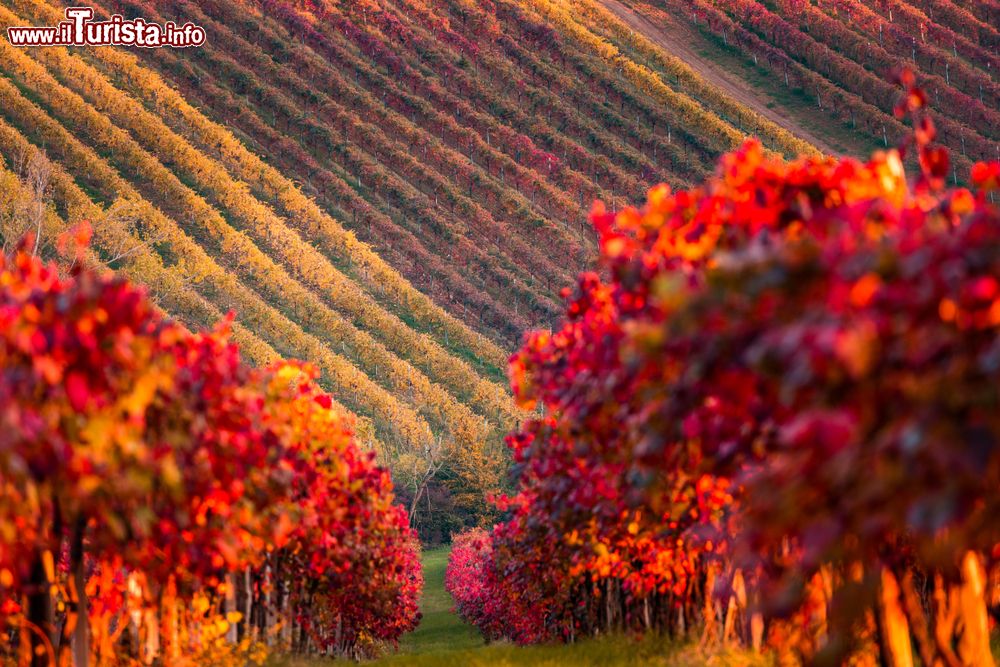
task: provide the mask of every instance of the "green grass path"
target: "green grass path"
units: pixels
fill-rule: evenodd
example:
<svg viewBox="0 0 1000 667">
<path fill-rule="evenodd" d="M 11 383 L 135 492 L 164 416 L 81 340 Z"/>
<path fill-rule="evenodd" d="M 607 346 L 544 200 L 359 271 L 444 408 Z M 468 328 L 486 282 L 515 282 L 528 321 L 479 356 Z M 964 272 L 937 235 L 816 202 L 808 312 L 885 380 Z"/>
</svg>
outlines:
<svg viewBox="0 0 1000 667">
<path fill-rule="evenodd" d="M 762 667 L 771 664 L 768 660 L 742 652 L 715 652 L 706 655 L 692 645 L 679 645 L 660 638 L 650 638 L 640 641 L 618 636 L 588 640 L 569 645 L 551 645 L 520 647 L 505 643 L 485 644 L 477 630 L 462 621 L 452 610 L 453 601 L 444 588 L 444 574 L 450 549 L 446 548 L 424 550 L 422 557 L 425 585 L 421 601 L 422 620 L 418 628 L 401 639 L 398 651 L 377 661 L 362 663 L 363 667 L 691 667 L 706 665 L 730 667 Z M 269 667 L 330 667 L 357 663 L 324 659 L 292 659 L 279 657 L 269 662 Z"/>
<path fill-rule="evenodd" d="M 424 550 L 422 557 L 422 562 L 425 581 L 420 607 L 423 615 L 419 627 L 401 638 L 399 654 L 417 655 L 440 651 L 463 650 L 473 649 L 484 645 L 481 635 L 475 628 L 462 621 L 453 611 L 453 600 L 444 587 L 444 578 L 450 549 L 446 547 Z"/>
<path fill-rule="evenodd" d="M 519 647 L 504 643 L 485 645 L 477 630 L 463 622 L 452 610 L 453 601 L 444 588 L 444 575 L 449 552 L 448 548 L 424 550 L 422 558 L 425 582 L 421 605 L 423 617 L 418 628 L 401 639 L 399 652 L 370 664 L 374 666 L 455 667 L 575 667 L 579 666 L 626 667 L 645 665 L 672 667 L 684 667 L 698 665 L 724 665 L 743 666 L 763 664 L 760 658 L 743 654 L 727 653 L 705 656 L 692 646 L 681 647 L 659 639 L 649 639 L 639 642 L 621 637 L 612 637 L 585 641 L 566 646 L 558 645 Z"/>
</svg>

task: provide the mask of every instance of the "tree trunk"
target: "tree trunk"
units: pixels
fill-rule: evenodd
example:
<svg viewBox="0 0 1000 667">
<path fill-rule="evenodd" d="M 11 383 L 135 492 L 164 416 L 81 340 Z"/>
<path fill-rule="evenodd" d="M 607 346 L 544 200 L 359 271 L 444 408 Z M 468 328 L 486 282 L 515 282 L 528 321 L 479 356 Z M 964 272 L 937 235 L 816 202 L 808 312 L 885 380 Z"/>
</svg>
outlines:
<svg viewBox="0 0 1000 667">
<path fill-rule="evenodd" d="M 714 600 L 714 592 L 716 584 L 717 574 L 717 566 L 710 563 L 707 567 L 707 571 L 703 593 L 704 617 L 704 630 L 701 643 L 702 646 L 708 646 L 714 644 L 718 636 L 717 621 Z"/>
<path fill-rule="evenodd" d="M 158 613 L 159 609 L 158 608 L 149 608 L 144 611 L 142 615 L 145 632 L 145 639 L 142 658 L 144 664 L 153 664 L 160 656 L 160 631 Z"/>
<path fill-rule="evenodd" d="M 246 567 L 244 573 L 244 605 L 242 609 L 243 617 L 240 623 L 241 635 L 240 639 L 252 635 L 252 628 L 251 621 L 253 610 L 253 578 L 250 567 Z"/>
<path fill-rule="evenodd" d="M 751 615 L 750 622 L 751 648 L 756 654 L 762 651 L 765 628 L 764 617 L 760 612 L 756 612 Z"/>
<path fill-rule="evenodd" d="M 952 646 L 952 641 L 957 623 L 957 608 L 955 590 L 953 586 L 945 587 L 944 580 L 940 574 L 935 574 L 935 587 L 933 596 L 935 613 L 934 632 L 937 649 L 947 667 L 961 667 L 961 664 Z"/>
<path fill-rule="evenodd" d="M 738 624 L 741 610 L 745 608 L 745 600 L 746 598 L 744 582 L 741 570 L 737 569 L 733 575 L 731 585 L 731 591 L 726 604 L 726 611 L 723 624 L 722 640 L 724 645 L 740 639 L 736 636 L 739 632 Z"/>
<path fill-rule="evenodd" d="M 881 574 L 881 583 L 878 604 L 879 625 L 882 643 L 883 661 L 888 667 L 914 667 L 908 622 L 900 601 L 900 589 L 897 579 L 889 568 L 883 566 Z"/>
<path fill-rule="evenodd" d="M 90 652 L 88 602 L 86 590 L 86 579 L 84 567 L 83 526 L 81 525 L 75 533 L 71 550 L 71 562 L 76 608 L 76 621 L 72 639 L 73 659 L 74 667 L 86 667 L 89 663 L 89 656 Z"/>
<path fill-rule="evenodd" d="M 922 665 L 933 665 L 937 653 L 929 632 L 927 619 L 922 602 L 914 584 L 914 575 L 912 570 L 906 572 L 901 581 L 904 606 L 912 632 L 916 640 Z"/>
<path fill-rule="evenodd" d="M 225 602 L 224 606 L 226 614 L 226 619 L 228 623 L 228 628 L 226 632 L 226 641 L 230 644 L 236 644 L 238 641 L 237 624 L 233 623 L 229 620 L 229 614 L 240 611 L 237 599 L 237 577 L 236 573 L 230 573 L 226 578 L 226 587 Z"/>
<path fill-rule="evenodd" d="M 980 558 L 975 552 L 970 551 L 965 554 L 962 564 L 962 581 L 959 595 L 960 607 L 959 616 L 963 630 L 958 645 L 960 660 L 968 667 L 993 667 L 995 663 L 991 656 L 990 638 L 985 599 L 985 586 L 986 582 L 985 571 Z"/>
<path fill-rule="evenodd" d="M 22 647 L 28 654 L 26 658 L 32 667 L 47 667 L 55 662 L 53 631 L 53 608 L 50 590 L 52 583 L 48 577 L 44 554 L 38 553 L 32 566 L 26 598 L 26 626 L 22 632 Z"/>
<path fill-rule="evenodd" d="M 165 606 L 166 610 L 165 616 L 166 620 L 165 637 L 167 644 L 167 658 L 174 661 L 179 659 L 181 654 L 180 639 L 180 628 L 181 622 L 179 602 L 177 596 L 176 585 L 174 581 L 169 581 L 166 590 L 166 595 L 162 596 L 161 608 Z"/>
</svg>

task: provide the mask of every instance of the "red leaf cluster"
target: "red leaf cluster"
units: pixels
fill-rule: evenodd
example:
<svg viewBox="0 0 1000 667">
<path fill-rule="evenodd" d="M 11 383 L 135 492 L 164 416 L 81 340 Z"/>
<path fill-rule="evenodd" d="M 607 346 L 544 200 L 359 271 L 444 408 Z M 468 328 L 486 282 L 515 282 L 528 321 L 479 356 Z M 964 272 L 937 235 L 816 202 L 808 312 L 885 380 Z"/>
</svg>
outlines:
<svg viewBox="0 0 1000 667">
<path fill-rule="evenodd" d="M 239 610 L 258 609 L 255 618 L 231 617 L 245 636 L 255 629 L 263 641 L 276 618 L 295 623 L 312 648 L 354 655 L 379 641 L 393 641 L 416 624 L 421 579 L 417 544 L 403 509 L 394 504 L 390 475 L 354 442 L 352 422 L 316 384 L 317 374 L 311 367 L 285 363 L 257 372 L 246 366 L 229 338 L 228 322 L 213 332 L 192 334 L 162 317 L 144 293 L 117 276 L 77 266 L 68 276 L 21 251 L 10 258 L 0 257 L 0 586 L 6 615 L 24 613 L 28 622 L 58 633 L 47 592 L 53 587 L 75 604 L 83 604 L 73 574 L 90 577 L 91 619 L 108 627 L 121 626 L 134 598 L 143 609 L 169 598 L 215 600 L 220 609 L 238 581 L 250 582 Z M 163 638 L 165 656 L 184 649 Z"/>
<path fill-rule="evenodd" d="M 498 629 L 518 642 L 562 639 L 614 629 L 674 631 L 698 622 L 707 636 L 750 631 L 751 624 L 731 623 L 732 612 L 764 614 L 773 640 L 808 637 L 786 647 L 814 660 L 819 644 L 834 660 L 863 643 L 868 610 L 889 609 L 907 572 L 975 581 L 975 565 L 1000 542 L 1000 420 L 1000 212 L 986 200 L 1000 165 L 978 164 L 972 177 L 980 192 L 943 188 L 948 154 L 929 145 L 934 125 L 924 118 L 914 143 L 922 173 L 908 181 L 898 151 L 879 152 L 869 160 L 804 158 L 791 162 L 769 156 L 755 140 L 721 159 L 714 176 L 695 189 L 673 193 L 665 185 L 653 189 L 644 208 L 609 214 L 600 206 L 594 211 L 606 277 L 585 273 L 567 295 L 567 313 L 559 329 L 533 333 L 511 363 L 511 386 L 523 407 L 543 411 L 510 439 L 517 464 L 519 493 L 502 504 L 509 514 L 487 544 L 463 538 L 453 571 L 494 572 L 458 598 L 460 610 L 490 635 Z M 924 104 L 920 92 L 911 89 L 900 110 L 916 114 Z M 930 636 L 923 615 L 909 617 L 915 637 Z M 819 618 L 830 640 L 812 643 Z M 791 614 L 798 631 L 778 620 Z M 922 643 L 925 659 L 939 649 Z"/>
</svg>

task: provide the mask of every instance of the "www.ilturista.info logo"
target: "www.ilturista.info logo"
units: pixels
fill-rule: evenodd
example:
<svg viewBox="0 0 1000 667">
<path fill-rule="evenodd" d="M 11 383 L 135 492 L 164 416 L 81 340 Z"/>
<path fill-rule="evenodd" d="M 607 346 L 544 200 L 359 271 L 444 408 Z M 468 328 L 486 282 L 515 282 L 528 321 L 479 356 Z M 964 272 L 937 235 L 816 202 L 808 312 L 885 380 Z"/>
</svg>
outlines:
<svg viewBox="0 0 1000 667">
<path fill-rule="evenodd" d="M 148 48 L 169 47 L 183 48 L 202 46 L 207 38 L 203 28 L 189 22 L 181 27 L 170 21 L 163 25 L 147 22 L 141 18 L 126 20 L 120 15 L 113 15 L 108 21 L 93 21 L 94 9 L 86 7 L 67 7 L 65 11 L 66 20 L 62 21 L 56 26 L 34 27 L 23 26 L 7 28 L 9 42 L 15 46 L 135 46 Z"/>
</svg>

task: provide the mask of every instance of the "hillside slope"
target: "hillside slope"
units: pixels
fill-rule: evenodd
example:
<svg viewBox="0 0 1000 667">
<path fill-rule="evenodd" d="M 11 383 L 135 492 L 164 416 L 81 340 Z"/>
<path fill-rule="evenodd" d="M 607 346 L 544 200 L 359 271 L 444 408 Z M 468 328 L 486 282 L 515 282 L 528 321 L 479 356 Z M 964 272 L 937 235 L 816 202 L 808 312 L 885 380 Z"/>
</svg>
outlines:
<svg viewBox="0 0 1000 667">
<path fill-rule="evenodd" d="M 424 537 L 488 513 L 482 495 L 503 485 L 503 435 L 519 417 L 505 389 L 505 359 L 527 329 L 551 324 L 560 306 L 558 291 L 594 261 L 595 241 L 586 216 L 595 198 L 617 207 L 640 200 L 654 182 L 683 187 L 703 176 L 717 156 L 755 133 L 769 149 L 789 156 L 830 149 L 825 136 L 721 82 L 689 54 L 658 38 L 657 13 L 671 10 L 672 1 L 460 0 L 222 0 L 154 2 L 111 0 L 97 3 L 96 13 L 203 25 L 209 40 L 193 49 L 17 48 L 0 39 L 0 155 L 12 174 L 41 150 L 52 164 L 47 195 L 62 226 L 87 218 L 97 227 L 95 259 L 147 285 L 162 308 L 191 326 L 209 326 L 230 310 L 237 311 L 236 337 L 255 364 L 288 355 L 317 364 L 325 384 L 359 419 L 363 436 L 393 467 L 403 498 L 422 514 L 438 517 Z M 66 4 L 42 0 L 2 0 L 1 25 L 55 25 Z M 996 137 L 993 126 L 975 129 L 956 121 L 953 129 L 972 153 Z M 699 0 L 695 20 L 713 26 L 732 18 L 711 2 Z M 984 79 L 968 61 L 953 70 L 973 83 Z M 651 28 L 645 36 L 620 18 L 641 17 Z M 994 37 L 976 18 L 982 41 Z M 964 27 L 968 17 L 947 16 Z"/>
<path fill-rule="evenodd" d="M 999 31 L 963 4 L 939 1 L 865 0 L 811 2 L 739 0 L 625 0 L 622 4 L 654 26 L 674 26 L 706 45 L 719 60 L 738 59 L 770 79 L 770 88 L 780 87 L 808 103 L 811 117 L 829 124 L 831 134 L 849 132 L 881 148 L 896 145 L 911 129 L 894 115 L 894 108 L 900 97 L 895 77 L 903 68 L 911 70 L 924 93 L 937 126 L 937 139 L 952 151 L 952 181 L 964 182 L 974 161 L 1000 159 L 1000 86 L 997 82 Z"/>
</svg>

